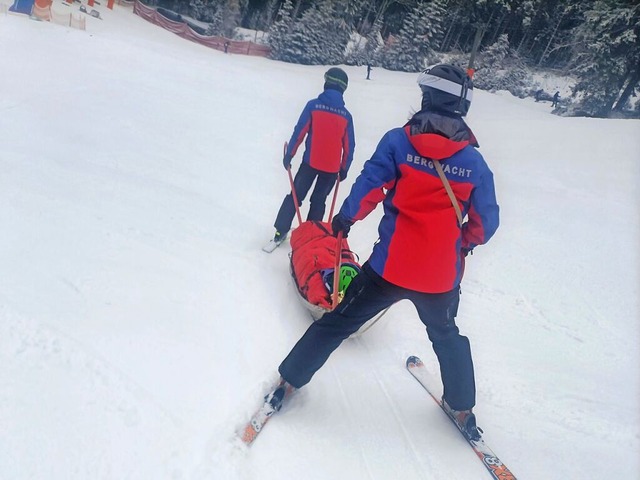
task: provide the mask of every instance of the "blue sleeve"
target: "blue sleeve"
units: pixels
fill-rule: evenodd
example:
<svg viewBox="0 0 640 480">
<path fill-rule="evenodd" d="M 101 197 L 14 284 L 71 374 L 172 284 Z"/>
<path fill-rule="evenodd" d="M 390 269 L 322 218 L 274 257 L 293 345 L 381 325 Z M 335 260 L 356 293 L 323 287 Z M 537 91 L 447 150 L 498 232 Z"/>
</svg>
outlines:
<svg viewBox="0 0 640 480">
<path fill-rule="evenodd" d="M 309 131 L 311 122 L 311 113 L 313 101 L 309 101 L 305 106 L 299 118 L 289 142 L 286 153 L 294 157 L 298 148 Z"/>
<path fill-rule="evenodd" d="M 394 151 L 392 138 L 393 130 L 384 135 L 371 158 L 364 165 L 362 171 L 353 184 L 351 191 L 339 211 L 347 218 L 354 221 L 363 219 L 385 198 L 386 194 L 383 189 L 387 189 L 394 185 L 397 175 L 397 170 L 394 158 Z"/>
<path fill-rule="evenodd" d="M 354 130 L 353 119 L 349 115 L 346 136 L 347 134 L 347 147 L 346 170 L 349 171 L 350 167 L 353 160 L 355 148 L 355 135 Z"/>
<path fill-rule="evenodd" d="M 497 203 L 492 171 L 485 165 L 485 170 L 482 175 L 480 180 L 471 192 L 469 209 L 467 213 L 467 220 L 462 228 L 462 248 L 471 249 L 478 245 L 485 244 L 495 233 L 499 225 L 499 207 Z"/>
</svg>

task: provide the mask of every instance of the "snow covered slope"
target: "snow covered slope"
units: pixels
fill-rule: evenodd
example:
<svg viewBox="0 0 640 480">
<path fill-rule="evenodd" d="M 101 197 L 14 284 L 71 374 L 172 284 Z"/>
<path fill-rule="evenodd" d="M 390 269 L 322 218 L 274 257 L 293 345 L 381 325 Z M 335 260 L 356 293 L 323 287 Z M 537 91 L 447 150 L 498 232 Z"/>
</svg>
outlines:
<svg viewBox="0 0 640 480">
<path fill-rule="evenodd" d="M 100 11 L 104 20 L 89 18 L 85 32 L 11 15 L 0 15 L 0 426 L 0 479 L 160 479 L 480 479 L 489 477 L 459 434 L 404 369 L 405 357 L 416 353 L 437 376 L 435 358 L 411 304 L 398 304 L 367 335 L 345 342 L 308 386 L 301 390 L 248 451 L 233 441 L 234 430 L 257 406 L 278 365 L 309 324 L 309 316 L 296 300 L 288 272 L 287 244 L 268 256 L 259 249 L 272 232 L 272 221 L 289 184 L 280 161 L 282 142 L 289 137 L 303 104 L 321 90 L 324 67 L 302 66 L 222 53 L 185 41 L 118 7 Z M 469 258 L 458 322 L 471 341 L 476 365 L 478 394 L 477 417 L 489 443 L 520 479 L 640 479 L 639 241 L 640 121 L 559 118 L 549 114 L 548 105 L 477 91 L 469 119 L 495 176 L 503 224 L 492 241 Z M 357 148 L 349 185 L 386 130 L 403 123 L 420 102 L 414 75 L 375 69 L 369 82 L 364 68 L 345 67 L 351 78 L 345 99 L 355 118 Z M 378 212 L 352 228 L 350 245 L 365 259 L 376 237 Z"/>
</svg>

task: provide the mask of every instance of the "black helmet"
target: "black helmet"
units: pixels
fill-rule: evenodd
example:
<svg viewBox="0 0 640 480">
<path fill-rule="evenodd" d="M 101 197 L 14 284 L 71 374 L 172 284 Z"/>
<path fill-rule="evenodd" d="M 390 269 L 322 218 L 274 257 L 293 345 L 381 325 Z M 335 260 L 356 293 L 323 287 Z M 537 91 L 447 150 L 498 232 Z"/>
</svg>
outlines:
<svg viewBox="0 0 640 480">
<path fill-rule="evenodd" d="M 343 93 L 347 89 L 348 83 L 348 77 L 346 73 L 341 69 L 336 67 L 332 67 L 324 74 L 324 78 L 325 82 L 324 87 L 325 89 L 330 88 L 338 90 Z"/>
<path fill-rule="evenodd" d="M 422 104 L 422 109 L 431 109 L 454 113 L 465 116 L 470 108 L 473 91 L 473 83 L 470 77 L 462 68 L 453 65 L 443 64 L 439 64 L 428 68 L 419 74 L 417 81 L 423 93 Z"/>
</svg>

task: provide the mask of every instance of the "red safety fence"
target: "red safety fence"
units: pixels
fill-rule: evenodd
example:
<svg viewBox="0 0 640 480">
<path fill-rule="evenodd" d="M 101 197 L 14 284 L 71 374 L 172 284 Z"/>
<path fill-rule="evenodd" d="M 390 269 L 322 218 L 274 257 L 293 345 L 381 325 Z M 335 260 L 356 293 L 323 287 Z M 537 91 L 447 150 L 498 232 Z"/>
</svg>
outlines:
<svg viewBox="0 0 640 480">
<path fill-rule="evenodd" d="M 189 40 L 220 51 L 225 51 L 225 44 L 227 53 L 241 54 L 265 57 L 270 56 L 270 46 L 258 44 L 252 42 L 231 40 L 224 37 L 202 35 L 193 30 L 187 23 L 174 21 L 165 17 L 152 8 L 147 6 L 136 0 L 134 7 L 134 13 L 140 16 L 146 20 Z"/>
</svg>

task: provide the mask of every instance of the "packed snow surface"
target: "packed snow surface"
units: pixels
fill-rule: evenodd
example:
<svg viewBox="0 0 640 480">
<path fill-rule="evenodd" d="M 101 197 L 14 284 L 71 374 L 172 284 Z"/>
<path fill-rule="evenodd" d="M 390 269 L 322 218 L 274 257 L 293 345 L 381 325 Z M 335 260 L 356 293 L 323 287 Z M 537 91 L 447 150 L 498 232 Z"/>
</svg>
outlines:
<svg viewBox="0 0 640 480">
<path fill-rule="evenodd" d="M 0 13 L 0 386 L 0 478 L 4 480 L 203 479 L 478 479 L 490 477 L 463 439 L 403 366 L 407 355 L 420 355 L 435 378 L 439 375 L 434 355 L 411 303 L 395 305 L 367 334 L 345 341 L 308 385 L 295 395 L 249 450 L 239 445 L 234 432 L 250 416 L 277 375 L 277 366 L 311 322 L 308 313 L 298 301 L 288 273 L 288 242 L 269 256 L 260 249 L 273 233 L 272 221 L 288 186 L 280 154 L 306 101 L 321 92 L 324 66 L 304 66 L 223 53 L 183 40 L 116 5 L 115 10 L 101 9 L 102 20 L 88 17 L 86 31 Z M 488 443 L 519 479 L 640 479 L 640 328 L 639 323 L 640 121 L 556 117 L 547 104 L 477 90 L 468 120 L 495 175 L 502 225 L 489 245 L 477 248 L 467 265 L 458 324 L 471 341 L 477 377 L 477 416 Z M 344 67 L 351 79 L 345 98 L 355 120 L 357 146 L 353 168 L 338 193 L 338 204 L 386 130 L 403 124 L 420 101 L 415 75 L 375 68 L 366 82 L 366 67 Z M 351 229 L 350 245 L 364 261 L 377 237 L 380 209 Z"/>
</svg>

